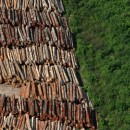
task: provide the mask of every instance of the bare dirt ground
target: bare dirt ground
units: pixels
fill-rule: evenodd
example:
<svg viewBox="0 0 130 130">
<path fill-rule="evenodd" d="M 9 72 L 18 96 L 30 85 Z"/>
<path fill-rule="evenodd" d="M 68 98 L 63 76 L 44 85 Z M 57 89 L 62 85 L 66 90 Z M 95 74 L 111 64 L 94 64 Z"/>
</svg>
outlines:
<svg viewBox="0 0 130 130">
<path fill-rule="evenodd" d="M 15 94 L 16 98 L 17 97 L 20 95 L 21 89 L 22 88 L 15 88 L 11 87 L 11 85 L 0 84 L 0 94 L 11 95 Z"/>
</svg>

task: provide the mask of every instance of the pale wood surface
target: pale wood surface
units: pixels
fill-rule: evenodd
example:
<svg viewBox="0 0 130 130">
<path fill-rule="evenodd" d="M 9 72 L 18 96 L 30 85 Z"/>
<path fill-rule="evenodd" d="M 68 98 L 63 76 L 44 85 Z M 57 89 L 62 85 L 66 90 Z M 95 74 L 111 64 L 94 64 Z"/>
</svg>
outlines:
<svg viewBox="0 0 130 130">
<path fill-rule="evenodd" d="M 15 94 L 16 98 L 20 95 L 21 91 L 21 88 L 15 88 L 11 87 L 11 85 L 0 84 L 0 94 L 11 95 Z"/>
</svg>

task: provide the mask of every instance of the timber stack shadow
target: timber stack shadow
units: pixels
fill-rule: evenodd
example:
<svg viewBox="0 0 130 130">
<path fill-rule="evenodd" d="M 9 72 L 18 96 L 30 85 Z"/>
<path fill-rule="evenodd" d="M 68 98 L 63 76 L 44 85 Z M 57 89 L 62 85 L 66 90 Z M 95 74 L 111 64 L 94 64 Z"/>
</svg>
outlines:
<svg viewBox="0 0 130 130">
<path fill-rule="evenodd" d="M 71 31 L 69 27 L 68 20 L 64 17 L 62 15 L 64 11 L 62 0 L 0 0 L 0 84 L 0 129 L 3 130 L 79 130 L 84 130 L 89 129 L 96 130 L 97 126 L 96 113 L 93 108 L 90 100 L 88 96 L 80 86 L 79 79 L 77 76 L 78 70 L 78 65 L 75 54 L 75 46 L 73 41 L 73 37 Z"/>
</svg>

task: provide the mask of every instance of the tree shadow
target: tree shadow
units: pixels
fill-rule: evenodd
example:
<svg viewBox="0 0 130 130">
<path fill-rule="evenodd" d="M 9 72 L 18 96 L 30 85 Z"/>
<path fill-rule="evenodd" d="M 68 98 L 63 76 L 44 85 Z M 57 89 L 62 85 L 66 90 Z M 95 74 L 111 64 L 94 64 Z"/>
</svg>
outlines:
<svg viewBox="0 0 130 130">
<path fill-rule="evenodd" d="M 75 50 L 76 48 L 77 50 L 77 46 L 76 35 L 75 33 L 71 32 L 72 33 L 72 37 Z"/>
</svg>

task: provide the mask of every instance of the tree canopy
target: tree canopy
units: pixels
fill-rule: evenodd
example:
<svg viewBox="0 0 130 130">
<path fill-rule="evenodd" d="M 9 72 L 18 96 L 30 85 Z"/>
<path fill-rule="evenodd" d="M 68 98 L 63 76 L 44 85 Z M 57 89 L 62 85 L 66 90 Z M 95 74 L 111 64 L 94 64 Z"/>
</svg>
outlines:
<svg viewBox="0 0 130 130">
<path fill-rule="evenodd" d="M 84 85 L 85 90 L 88 91 L 94 107 L 98 113 L 99 123 L 99 130 L 129 130 L 130 124 L 130 80 L 130 1 L 128 0 L 67 0 L 63 0 L 66 10 L 65 15 L 69 18 L 69 22 L 71 26 L 71 29 L 75 36 L 76 42 L 76 50 L 77 57 L 80 67 L 80 72 Z"/>
</svg>

